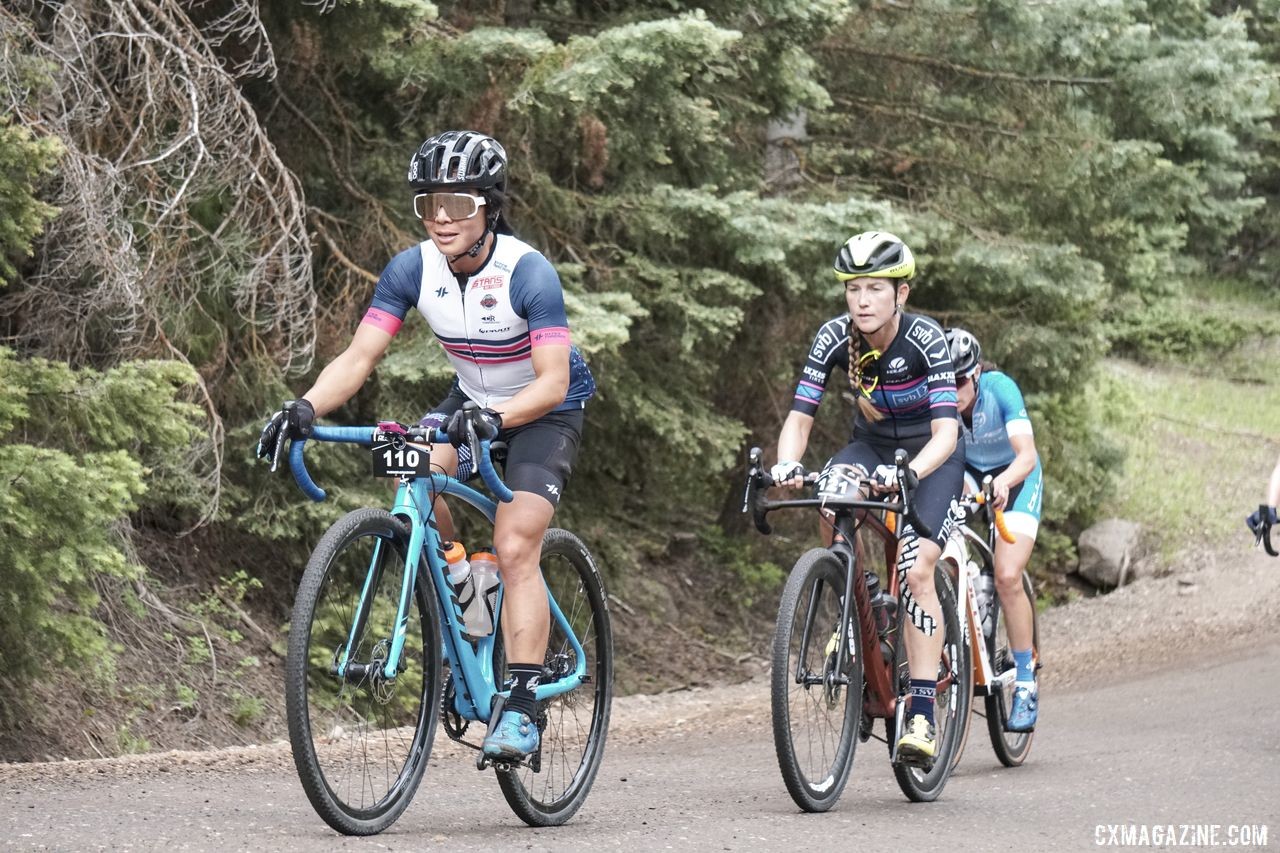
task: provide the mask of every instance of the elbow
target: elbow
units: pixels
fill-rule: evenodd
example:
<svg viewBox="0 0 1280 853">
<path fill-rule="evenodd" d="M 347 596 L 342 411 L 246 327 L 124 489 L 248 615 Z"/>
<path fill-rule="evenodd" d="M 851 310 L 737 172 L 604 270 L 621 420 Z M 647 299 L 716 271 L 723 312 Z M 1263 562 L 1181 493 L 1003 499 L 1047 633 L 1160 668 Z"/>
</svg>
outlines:
<svg viewBox="0 0 1280 853">
<path fill-rule="evenodd" d="M 553 380 L 548 383 L 548 394 L 551 399 L 552 407 L 557 406 L 564 402 L 567 396 L 570 384 L 569 379 L 569 375 L 556 375 Z"/>
</svg>

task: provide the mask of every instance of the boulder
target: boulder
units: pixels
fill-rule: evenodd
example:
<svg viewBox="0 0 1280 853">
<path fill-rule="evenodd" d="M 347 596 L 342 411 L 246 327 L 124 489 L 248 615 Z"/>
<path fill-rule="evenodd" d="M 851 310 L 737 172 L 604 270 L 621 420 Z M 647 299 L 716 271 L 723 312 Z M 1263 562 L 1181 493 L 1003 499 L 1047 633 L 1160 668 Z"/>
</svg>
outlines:
<svg viewBox="0 0 1280 853">
<path fill-rule="evenodd" d="M 1141 535 L 1141 526 L 1134 522 L 1114 518 L 1101 521 L 1084 531 L 1078 539 L 1079 564 L 1077 572 L 1099 588 L 1114 589 L 1133 579 L 1132 566 L 1138 552 Z"/>
</svg>

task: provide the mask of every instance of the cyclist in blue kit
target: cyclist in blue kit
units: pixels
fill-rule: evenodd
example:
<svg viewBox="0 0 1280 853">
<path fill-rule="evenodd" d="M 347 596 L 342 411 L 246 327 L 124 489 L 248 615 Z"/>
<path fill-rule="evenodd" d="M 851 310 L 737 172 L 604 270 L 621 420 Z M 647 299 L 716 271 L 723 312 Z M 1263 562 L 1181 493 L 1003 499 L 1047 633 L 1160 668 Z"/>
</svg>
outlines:
<svg viewBox="0 0 1280 853">
<path fill-rule="evenodd" d="M 770 471 L 775 483 L 798 486 L 805 471 L 800 463 L 833 367 L 845 371 L 857 403 L 850 443 L 827 462 L 826 471 L 845 465 L 860 479 L 869 479 L 878 493 L 896 489 L 894 454 L 899 447 L 910 453 L 910 476 L 918 481 L 913 505 L 921 521 L 933 531 L 933 539 L 921 540 L 908 526 L 901 533 L 898 567 L 905 577 L 903 604 L 911 627 L 903 629 L 910 671 L 910 704 L 897 753 L 910 762 L 929 764 L 936 752 L 934 704 L 943 639 L 940 605 L 934 582 L 935 566 L 960 514 L 957 498 L 962 490 L 964 457 L 958 429 L 954 372 L 942 328 L 932 318 L 903 311 L 916 265 L 908 246 L 889 232 L 865 232 L 848 239 L 834 262 L 835 277 L 844 284 L 847 311 L 820 326 L 809 353 L 792 404 L 778 440 L 778 462 Z"/>
<path fill-rule="evenodd" d="M 992 507 L 1003 510 L 1006 525 L 1017 541 L 1011 544 L 997 537 L 994 559 L 996 588 L 1006 619 L 1010 648 L 1017 667 L 1014 695 L 1007 726 L 1010 731 L 1034 730 L 1038 711 L 1038 692 L 1035 675 L 1032 605 L 1023 591 L 1023 575 L 1035 543 L 1043 502 L 1042 473 L 1031 425 L 1020 389 L 1011 377 L 995 369 L 984 370 L 979 342 L 971 333 L 956 327 L 945 332 L 956 373 L 958 403 L 966 449 L 966 469 L 978 484 L 988 475 L 993 477 Z"/>
<path fill-rule="evenodd" d="M 541 678 L 550 628 L 549 606 L 539 564 L 542 542 L 576 458 L 582 433 L 584 405 L 596 391 L 592 374 L 571 341 L 559 277 L 546 257 L 513 235 L 505 220 L 507 157 L 501 145 L 491 137 L 474 131 L 450 131 L 428 138 L 411 157 L 408 173 L 415 214 L 430 238 L 396 255 L 383 270 L 368 310 L 347 349 L 324 368 L 311 389 L 271 417 L 259 441 L 258 454 L 275 461 L 285 440 L 309 436 L 315 416 L 332 412 L 355 394 L 382 358 L 410 310 L 416 308 L 427 321 L 457 373 L 447 397 L 422 420 L 422 424 L 443 427 L 452 444 L 432 447 L 432 464 L 457 474 L 467 426 L 461 406 L 470 399 L 482 407 L 476 430 L 481 438 L 505 440 L 508 450 L 504 479 L 516 496 L 498 506 L 493 535 L 504 587 L 501 622 L 512 684 L 503 715 L 481 746 L 490 757 L 513 759 L 538 751 L 536 688 Z M 453 522 L 442 500 L 436 500 L 437 523 L 443 538 L 453 537 Z"/>
</svg>

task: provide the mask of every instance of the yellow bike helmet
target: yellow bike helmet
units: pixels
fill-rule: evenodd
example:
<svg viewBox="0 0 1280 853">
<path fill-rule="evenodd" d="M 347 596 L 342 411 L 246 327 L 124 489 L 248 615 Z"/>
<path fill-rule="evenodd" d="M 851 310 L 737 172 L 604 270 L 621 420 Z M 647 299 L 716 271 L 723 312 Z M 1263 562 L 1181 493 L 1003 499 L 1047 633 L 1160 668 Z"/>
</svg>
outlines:
<svg viewBox="0 0 1280 853">
<path fill-rule="evenodd" d="M 834 265 L 835 275 L 841 282 L 860 277 L 911 279 L 915 271 L 915 262 L 911 251 L 900 238 L 888 232 L 870 231 L 854 235 L 839 250 Z"/>
</svg>

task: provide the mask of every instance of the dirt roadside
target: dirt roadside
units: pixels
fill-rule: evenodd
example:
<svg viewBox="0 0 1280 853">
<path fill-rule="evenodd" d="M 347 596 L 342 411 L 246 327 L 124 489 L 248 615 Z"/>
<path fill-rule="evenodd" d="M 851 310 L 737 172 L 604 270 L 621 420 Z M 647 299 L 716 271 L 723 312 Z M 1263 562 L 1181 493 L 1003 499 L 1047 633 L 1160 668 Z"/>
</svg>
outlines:
<svg viewBox="0 0 1280 853">
<path fill-rule="evenodd" d="M 1280 611 L 1280 562 L 1239 542 L 1213 552 L 1181 555 L 1175 574 L 1139 581 L 1107 596 L 1083 599 L 1046 611 L 1041 617 L 1044 690 L 1110 684 L 1246 650 L 1273 639 L 1274 614 Z M 758 675 L 740 683 L 615 698 L 610 735 L 636 743 L 670 736 L 674 732 L 710 731 L 737 720 L 767 713 L 767 662 L 754 658 L 746 663 L 759 669 Z M 94 760 L 0 764 L 0 782 L 53 782 L 102 775 L 117 777 L 169 772 L 232 772 L 286 768 L 293 763 L 287 742 L 278 741 L 268 744 L 203 751 L 172 751 Z M 457 748 L 441 736 L 435 741 L 442 756 Z"/>
</svg>

